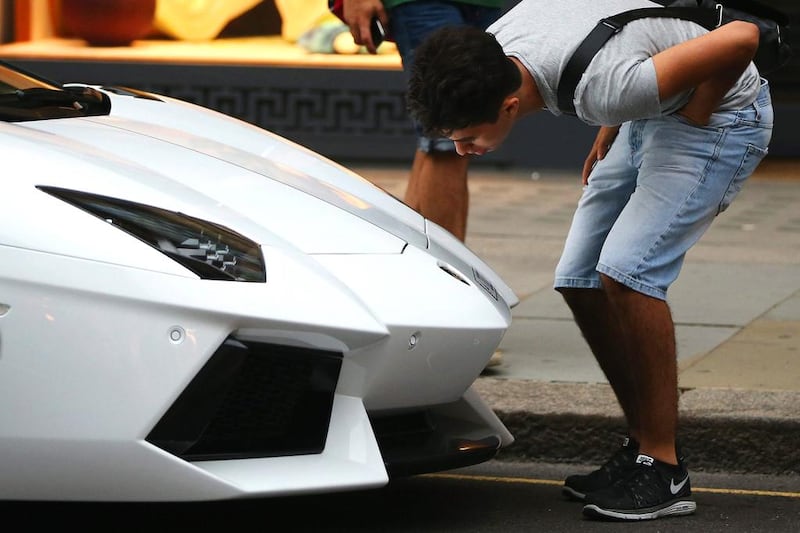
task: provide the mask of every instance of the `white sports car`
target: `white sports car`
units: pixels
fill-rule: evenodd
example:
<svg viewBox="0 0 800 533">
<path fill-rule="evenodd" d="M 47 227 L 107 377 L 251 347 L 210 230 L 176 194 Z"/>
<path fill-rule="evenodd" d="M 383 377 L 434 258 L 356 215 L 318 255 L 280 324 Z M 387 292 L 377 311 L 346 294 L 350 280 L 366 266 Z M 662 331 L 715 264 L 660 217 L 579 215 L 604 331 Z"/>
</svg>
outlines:
<svg viewBox="0 0 800 533">
<path fill-rule="evenodd" d="M 0 156 L 4 164 L 0 216 L 0 500 L 195 501 L 348 490 L 383 486 L 392 478 L 486 462 L 514 438 L 472 387 L 510 324 L 515 295 L 497 274 L 459 241 L 362 177 L 311 151 L 247 123 L 186 102 L 125 88 L 56 84 L 0 62 Z"/>
</svg>

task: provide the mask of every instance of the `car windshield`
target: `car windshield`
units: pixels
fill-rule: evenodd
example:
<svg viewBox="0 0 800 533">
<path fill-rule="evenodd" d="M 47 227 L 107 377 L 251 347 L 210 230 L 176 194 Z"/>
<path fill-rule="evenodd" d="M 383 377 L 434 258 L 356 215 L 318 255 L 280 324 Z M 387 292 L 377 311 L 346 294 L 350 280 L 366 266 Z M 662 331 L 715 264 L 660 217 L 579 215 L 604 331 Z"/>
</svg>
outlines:
<svg viewBox="0 0 800 533">
<path fill-rule="evenodd" d="M 106 95 L 96 89 L 85 86 L 66 86 L 31 75 L 6 63 L 0 62 L 0 120 L 12 122 L 86 116 L 102 115 L 110 113 L 110 101 Z"/>
</svg>

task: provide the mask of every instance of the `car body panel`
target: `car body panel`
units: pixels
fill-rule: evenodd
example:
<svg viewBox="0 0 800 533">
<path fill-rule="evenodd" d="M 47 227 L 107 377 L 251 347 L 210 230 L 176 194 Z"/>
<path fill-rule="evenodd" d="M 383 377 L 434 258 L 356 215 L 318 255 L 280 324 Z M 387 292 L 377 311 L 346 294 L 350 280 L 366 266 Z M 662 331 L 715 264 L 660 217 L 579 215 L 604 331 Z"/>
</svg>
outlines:
<svg viewBox="0 0 800 533">
<path fill-rule="evenodd" d="M 0 499 L 119 501 L 196 501 L 372 488 L 386 484 L 391 478 L 485 461 L 514 438 L 471 387 L 510 325 L 516 295 L 495 272 L 457 239 L 354 172 L 286 139 L 219 113 L 170 98 L 107 88 L 100 90 L 110 102 L 110 115 L 0 122 L 0 153 L 5 163 L 4 193 L 8 204 L 0 213 L 0 480 Z M 106 198 L 179 221 L 205 221 L 252 243 L 264 266 L 264 280 L 214 279 L 106 215 L 60 191 L 75 191 L 82 198 Z M 255 430 L 222 427 L 215 435 L 210 429 L 230 418 Z M 417 437 L 404 441 L 410 422 Z M 234 393 L 250 395 L 236 407 Z"/>
</svg>

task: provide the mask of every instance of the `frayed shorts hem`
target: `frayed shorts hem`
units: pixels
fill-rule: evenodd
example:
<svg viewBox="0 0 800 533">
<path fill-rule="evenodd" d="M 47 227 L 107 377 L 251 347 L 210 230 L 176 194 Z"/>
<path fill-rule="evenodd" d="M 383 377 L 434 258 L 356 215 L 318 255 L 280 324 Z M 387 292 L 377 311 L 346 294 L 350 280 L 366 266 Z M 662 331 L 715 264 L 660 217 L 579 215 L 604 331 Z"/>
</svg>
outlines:
<svg viewBox="0 0 800 533">
<path fill-rule="evenodd" d="M 417 149 L 426 153 L 456 153 L 456 147 L 454 141 L 448 138 L 431 138 L 423 136 L 419 136 L 417 142 Z"/>
<path fill-rule="evenodd" d="M 557 290 L 562 288 L 583 289 L 602 289 L 602 286 L 598 278 L 591 279 L 583 278 L 556 278 L 554 282 L 553 288 Z"/>
<path fill-rule="evenodd" d="M 662 300 L 666 300 L 666 291 L 647 285 L 629 276 L 615 270 L 605 265 L 598 264 L 597 271 L 613 279 L 619 283 L 635 291 L 654 298 Z"/>
<path fill-rule="evenodd" d="M 666 291 L 646 285 L 632 278 L 604 265 L 597 265 L 597 271 L 611 278 L 625 286 L 635 291 L 660 300 L 666 300 Z M 598 278 L 585 278 L 557 277 L 554 282 L 553 287 L 556 290 L 563 288 L 580 289 L 603 289 L 602 284 Z"/>
</svg>

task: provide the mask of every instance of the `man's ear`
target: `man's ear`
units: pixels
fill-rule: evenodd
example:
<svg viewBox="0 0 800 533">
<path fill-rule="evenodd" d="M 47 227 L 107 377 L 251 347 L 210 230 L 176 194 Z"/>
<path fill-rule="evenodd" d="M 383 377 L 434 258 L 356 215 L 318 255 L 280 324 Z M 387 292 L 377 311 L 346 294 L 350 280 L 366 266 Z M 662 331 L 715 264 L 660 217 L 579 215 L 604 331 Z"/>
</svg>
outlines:
<svg viewBox="0 0 800 533">
<path fill-rule="evenodd" d="M 504 100 L 501 107 L 501 113 L 505 114 L 511 117 L 515 116 L 518 112 L 520 107 L 520 100 L 518 96 L 514 95 L 508 95 Z"/>
</svg>

